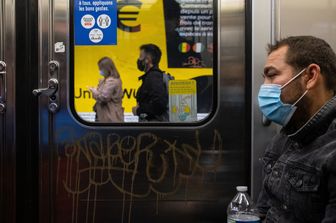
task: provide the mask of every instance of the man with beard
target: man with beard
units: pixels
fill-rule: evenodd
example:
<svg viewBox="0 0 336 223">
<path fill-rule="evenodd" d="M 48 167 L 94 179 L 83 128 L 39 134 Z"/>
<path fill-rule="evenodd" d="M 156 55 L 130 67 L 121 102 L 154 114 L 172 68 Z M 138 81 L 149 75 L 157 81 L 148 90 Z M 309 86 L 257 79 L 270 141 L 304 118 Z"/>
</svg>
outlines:
<svg viewBox="0 0 336 223">
<path fill-rule="evenodd" d="M 310 36 L 297 36 L 284 39 L 269 47 L 269 52 L 266 64 L 264 68 L 264 83 L 261 87 L 258 98 L 260 109 L 266 118 L 282 126 L 282 130 L 274 138 L 266 150 L 262 159 L 264 163 L 264 176 L 263 187 L 257 203 L 257 208 L 264 222 L 284 222 L 288 223 L 309 222 L 336 222 L 336 99 L 335 95 L 336 83 L 336 56 L 328 43 L 321 39 Z"/>
</svg>

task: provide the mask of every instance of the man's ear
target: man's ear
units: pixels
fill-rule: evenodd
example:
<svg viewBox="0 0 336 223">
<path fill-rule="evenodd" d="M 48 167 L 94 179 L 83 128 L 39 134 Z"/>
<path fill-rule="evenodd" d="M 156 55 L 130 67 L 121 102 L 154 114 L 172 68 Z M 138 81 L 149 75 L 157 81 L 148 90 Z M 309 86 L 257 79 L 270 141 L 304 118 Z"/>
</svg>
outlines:
<svg viewBox="0 0 336 223">
<path fill-rule="evenodd" d="M 321 70 L 319 65 L 315 64 L 310 64 L 307 68 L 306 72 L 305 72 L 306 74 L 304 78 L 305 83 L 306 85 L 306 89 L 308 90 L 312 89 L 317 86 L 319 81 L 320 81 L 321 75 Z"/>
</svg>

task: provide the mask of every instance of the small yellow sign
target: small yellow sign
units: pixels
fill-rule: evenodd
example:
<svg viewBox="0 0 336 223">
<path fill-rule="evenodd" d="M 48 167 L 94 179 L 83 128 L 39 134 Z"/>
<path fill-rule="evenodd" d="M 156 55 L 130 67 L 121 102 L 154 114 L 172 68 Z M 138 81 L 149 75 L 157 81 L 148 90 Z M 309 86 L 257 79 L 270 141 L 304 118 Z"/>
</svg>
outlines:
<svg viewBox="0 0 336 223">
<path fill-rule="evenodd" d="M 194 80 L 176 80 L 172 81 L 169 81 L 169 95 L 173 95 L 188 94 L 196 94 L 197 91 L 196 86 L 196 81 Z"/>
<path fill-rule="evenodd" d="M 172 122 L 193 122 L 197 121 L 197 86 L 195 80 L 170 80 L 169 83 L 169 120 Z"/>
</svg>

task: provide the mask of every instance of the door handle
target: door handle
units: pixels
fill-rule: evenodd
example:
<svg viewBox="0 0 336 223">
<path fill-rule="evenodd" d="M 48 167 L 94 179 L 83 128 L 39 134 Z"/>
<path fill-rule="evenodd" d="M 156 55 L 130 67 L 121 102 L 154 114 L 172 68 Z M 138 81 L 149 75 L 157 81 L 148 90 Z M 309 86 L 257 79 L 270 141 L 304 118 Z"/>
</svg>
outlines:
<svg viewBox="0 0 336 223">
<path fill-rule="evenodd" d="M 0 61 L 0 114 L 4 114 L 6 110 L 6 63 L 4 61 Z"/>
<path fill-rule="evenodd" d="M 58 89 L 58 80 L 54 78 L 53 78 L 48 81 L 48 87 L 46 88 L 34 89 L 32 93 L 36 96 L 40 96 L 43 95 L 47 96 L 51 98 L 55 95 Z"/>
<path fill-rule="evenodd" d="M 58 90 L 58 86 L 59 84 L 57 79 L 55 78 L 51 78 L 48 82 L 48 87 L 46 88 L 34 89 L 32 93 L 36 96 L 39 96 L 44 95 L 49 97 L 49 103 L 48 108 L 50 112 L 55 113 L 58 111 L 59 107 L 57 100 L 56 94 Z"/>
<path fill-rule="evenodd" d="M 58 92 L 59 88 L 58 74 L 59 70 L 59 63 L 56 61 L 50 61 L 49 64 L 49 76 L 50 78 L 48 82 L 48 86 L 45 88 L 34 89 L 32 92 L 34 96 L 41 96 L 43 95 L 49 97 L 49 103 L 48 108 L 50 112 L 55 113 L 59 110 L 59 100 L 58 102 L 59 94 Z"/>
</svg>

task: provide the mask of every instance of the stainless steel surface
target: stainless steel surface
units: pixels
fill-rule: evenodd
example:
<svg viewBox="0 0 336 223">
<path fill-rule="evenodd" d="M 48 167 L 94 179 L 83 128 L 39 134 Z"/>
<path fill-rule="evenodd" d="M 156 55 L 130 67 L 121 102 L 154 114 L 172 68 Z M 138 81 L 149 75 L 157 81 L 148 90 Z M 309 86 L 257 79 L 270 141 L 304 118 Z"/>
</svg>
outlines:
<svg viewBox="0 0 336 223">
<path fill-rule="evenodd" d="M 50 112 L 55 113 L 59 110 L 59 105 L 57 103 L 53 102 L 51 102 L 51 104 L 50 102 L 48 107 Z"/>
<path fill-rule="evenodd" d="M 0 61 L 0 74 L 5 74 L 6 72 L 6 63 L 4 61 Z"/>
<path fill-rule="evenodd" d="M 6 105 L 4 103 L 0 103 L 0 114 L 4 114 L 6 109 Z"/>
<path fill-rule="evenodd" d="M 7 87 L 6 80 L 6 63 L 4 61 L 0 61 L 0 114 L 4 114 L 6 110 L 6 85 Z"/>
<path fill-rule="evenodd" d="M 257 99 L 260 86 L 263 82 L 263 76 L 262 78 L 263 69 L 267 56 L 266 48 L 267 44 L 271 43 L 278 38 L 274 34 L 275 29 L 274 25 L 277 24 L 274 17 L 275 8 L 271 1 L 267 0 L 260 0 L 256 1 L 252 1 L 252 49 L 252 92 L 251 96 L 252 106 L 252 112 L 251 116 L 252 120 L 251 140 L 252 138 L 251 159 L 251 184 L 252 186 L 251 191 L 253 200 L 256 201 L 262 184 L 262 162 L 258 159 L 262 156 L 267 145 L 278 130 L 278 127 L 272 124 L 269 127 L 263 126 L 263 117 L 260 111 Z"/>
<path fill-rule="evenodd" d="M 297 0 L 293 1 L 289 0 L 281 0 L 281 35 L 282 38 L 293 35 L 311 35 L 319 37 L 327 41 L 335 51 L 336 49 L 336 1 L 326 0 L 321 0 L 317 1 L 311 0 Z"/>
<path fill-rule="evenodd" d="M 4 156 L 5 142 L 5 136 L 6 138 L 5 129 L 5 125 L 4 120 L 5 120 L 2 114 L 0 114 L 0 165 L 0 179 L 4 179 L 4 167 L 3 162 L 5 158 Z M 3 60 L 4 55 L 4 51 L 3 47 L 4 43 L 4 8 L 4 0 L 0 0 L 0 60 Z M 0 221 L 4 221 L 4 217 L 2 217 L 4 214 L 2 210 L 2 208 L 6 205 L 3 197 L 4 191 L 4 186 L 5 186 L 3 182 L 0 182 Z M 0 88 L 5 88 L 2 86 L 1 82 L 0 84 Z M 1 89 L 0 90 L 0 91 L 4 91 Z"/>
<path fill-rule="evenodd" d="M 4 36 L 5 18 L 4 19 L 5 12 L 5 2 L 6 1 L 2 0 L 0 2 L 0 60 L 3 60 L 4 50 Z"/>
<path fill-rule="evenodd" d="M 39 81 L 39 87 L 48 86 L 48 83 L 51 78 L 56 78 L 58 81 L 58 86 L 55 101 L 48 97 L 41 97 L 39 101 L 39 113 L 40 118 L 39 125 L 39 137 L 40 144 L 39 148 L 41 161 L 39 166 L 40 190 L 39 204 L 41 213 L 39 218 L 40 222 L 53 222 L 54 214 L 55 210 L 54 205 L 54 201 L 55 191 L 53 167 L 55 151 L 56 146 L 54 142 L 55 127 L 55 113 L 60 106 L 59 103 L 59 97 L 61 89 L 68 86 L 61 86 L 62 83 L 67 82 L 66 79 L 61 79 L 62 77 L 61 72 L 66 73 L 66 71 L 61 69 L 61 67 L 66 67 L 64 61 L 67 59 L 65 55 L 59 58 L 53 54 L 55 40 L 64 41 L 58 38 L 58 34 L 67 39 L 68 31 L 66 23 L 68 20 L 67 9 L 62 7 L 67 7 L 68 1 L 64 0 L 47 0 L 38 0 L 38 9 L 39 39 L 38 37 L 39 44 L 38 55 L 40 80 Z M 56 71 L 58 75 L 54 75 Z M 63 25 L 60 28 L 59 24 Z M 56 10 L 58 14 L 55 13 Z"/>
<path fill-rule="evenodd" d="M 70 1 L 66 0 L 49 1 L 39 0 L 39 41 L 40 87 L 46 86 L 51 77 L 48 65 L 50 60 L 58 60 L 60 68 L 58 72 L 60 108 L 57 114 L 48 112 L 48 99 L 41 97 L 39 108 L 40 130 L 40 222 L 47 222 L 123 222 L 170 222 L 172 220 L 164 216 L 174 216 L 176 222 L 224 222 L 226 206 L 234 195 L 236 185 L 248 184 L 249 168 L 246 164 L 248 137 L 245 127 L 246 123 L 245 78 L 245 19 L 245 0 L 231 0 L 215 1 L 219 6 L 218 20 L 220 25 L 218 46 L 221 53 L 217 61 L 219 81 L 218 86 L 218 109 L 212 120 L 201 126 L 178 127 L 150 126 L 104 126 L 100 127 L 84 126 L 75 119 L 69 107 L 69 90 L 71 86 L 69 80 L 70 74 L 70 24 Z M 185 157 L 192 160 L 190 166 L 197 165 L 196 171 L 189 171 L 189 162 L 182 162 L 174 166 L 179 174 L 177 188 L 168 192 L 163 190 L 174 181 L 167 176 L 165 184 L 158 184 L 151 178 L 145 178 L 142 182 L 128 179 L 123 186 L 114 184 L 114 178 L 120 179 L 118 170 L 129 171 L 124 167 L 118 168 L 118 163 L 110 162 L 110 156 L 100 159 L 97 154 L 106 150 L 112 152 L 107 144 L 114 135 L 121 140 L 120 149 L 134 142 L 138 144 L 135 148 L 160 152 L 165 145 L 168 149 L 184 148 Z M 100 179 L 91 179 L 91 171 L 96 173 L 98 168 L 109 172 L 115 168 L 110 181 L 103 184 L 95 182 Z M 57 42 L 63 42 L 66 47 L 66 53 L 54 53 L 53 45 Z M 129 172 L 135 175 L 151 168 L 147 160 L 135 172 Z M 139 195 L 132 190 L 144 190 L 148 182 L 150 186 L 149 194 Z M 90 189 L 86 191 L 76 189 L 79 181 L 79 176 L 81 183 L 89 185 Z M 129 154 L 135 161 L 140 153 Z M 146 142 L 153 142 L 152 147 L 143 147 Z M 173 167 L 166 173 L 174 175 Z M 87 151 L 87 156 L 75 155 Z M 109 160 L 102 165 L 101 161 L 105 158 Z M 133 185 L 130 190 L 124 185 Z M 182 170 L 185 165 L 188 166 L 186 171 Z M 161 157 L 168 156 L 163 153 Z M 153 212 L 153 208 L 158 210 Z"/>
<path fill-rule="evenodd" d="M 15 192 L 15 178 L 16 174 L 15 163 L 15 150 L 16 152 L 15 143 L 15 116 L 16 112 L 15 107 L 15 41 L 15 0 L 0 0 L 0 59 L 5 65 L 5 71 L 1 72 L 2 80 L 1 86 L 2 96 L 1 109 L 5 108 L 5 112 L 0 113 L 0 179 L 2 179 L 0 182 L 0 222 L 15 222 L 15 201 L 16 197 Z"/>
<path fill-rule="evenodd" d="M 57 61 L 50 61 L 49 64 L 49 72 L 50 76 L 55 77 L 53 78 L 58 78 L 59 64 Z"/>
<path fill-rule="evenodd" d="M 274 44 L 280 39 L 281 33 L 281 27 L 280 23 L 281 19 L 281 9 L 280 11 L 281 0 L 271 0 L 271 43 Z"/>
</svg>

